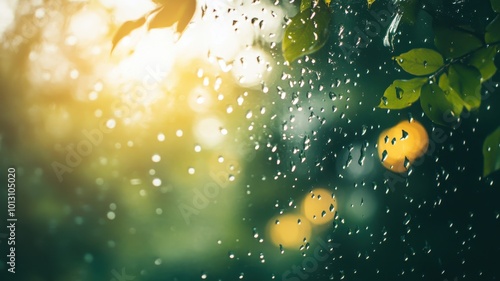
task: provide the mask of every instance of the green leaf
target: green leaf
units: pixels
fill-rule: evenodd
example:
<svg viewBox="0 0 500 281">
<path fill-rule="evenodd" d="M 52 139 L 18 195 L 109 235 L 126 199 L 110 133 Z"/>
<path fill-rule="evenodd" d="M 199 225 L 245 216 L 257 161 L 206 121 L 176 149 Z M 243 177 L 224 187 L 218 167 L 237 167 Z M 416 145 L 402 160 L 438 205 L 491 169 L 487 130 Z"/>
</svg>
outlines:
<svg viewBox="0 0 500 281">
<path fill-rule="evenodd" d="M 400 8 L 402 11 L 402 21 L 409 24 L 413 25 L 417 20 L 417 16 L 420 10 L 421 3 L 421 0 L 408 0 L 406 1 L 401 1 L 400 4 Z"/>
<path fill-rule="evenodd" d="M 422 109 L 428 118 L 431 119 L 434 123 L 446 126 L 452 126 L 461 112 L 461 106 L 456 104 L 456 101 L 451 98 L 450 94 L 446 94 L 437 84 L 426 84 L 422 87 L 420 99 Z"/>
<path fill-rule="evenodd" d="M 480 83 L 481 76 L 480 72 L 474 67 L 468 66 L 461 64 L 454 64 L 449 68 L 448 75 L 449 81 L 449 85 L 460 97 L 463 101 L 465 106 L 469 111 L 479 108 L 481 101 L 481 81 Z"/>
<path fill-rule="evenodd" d="M 500 56 L 495 56 L 494 61 L 495 67 L 498 69 L 500 69 Z"/>
<path fill-rule="evenodd" d="M 181 5 L 175 5 L 170 7 L 162 6 L 159 11 L 155 14 L 154 14 L 152 18 L 148 23 L 148 30 L 149 30 L 157 28 L 161 28 L 168 27 L 172 25 L 178 20 L 177 18 L 177 14 L 179 11 L 179 6 Z"/>
<path fill-rule="evenodd" d="M 190 1 L 182 0 L 186 2 L 186 4 L 184 8 L 184 11 L 177 24 L 176 31 L 181 34 L 182 34 L 185 29 L 187 26 L 191 21 L 196 11 L 196 0 L 188 0 Z"/>
<path fill-rule="evenodd" d="M 311 8 L 313 0 L 302 0 L 300 6 L 300 10 L 301 12 Z"/>
<path fill-rule="evenodd" d="M 302 56 L 316 52 L 324 46 L 328 37 L 328 28 L 330 20 L 330 14 L 329 9 L 323 1 L 319 1 L 310 8 L 300 12 L 296 16 L 292 18 L 290 24 L 286 27 L 282 47 L 283 54 L 286 61 L 291 62 Z"/>
<path fill-rule="evenodd" d="M 138 19 L 124 22 L 117 31 L 114 36 L 112 40 L 112 44 L 111 53 L 112 53 L 117 44 L 125 37 L 128 35 L 134 30 L 140 27 L 145 24 L 146 20 L 145 16 Z"/>
<path fill-rule="evenodd" d="M 395 109 L 402 109 L 408 107 L 420 98 L 420 94 L 422 86 L 429 80 L 425 78 L 420 77 L 409 80 L 396 80 L 385 90 L 384 95 L 381 102 L 378 107 L 380 108 Z"/>
<path fill-rule="evenodd" d="M 491 0 L 491 4 L 492 8 L 496 13 L 500 13 L 500 0 Z"/>
<path fill-rule="evenodd" d="M 431 49 L 419 48 L 415 49 L 392 58 L 407 72 L 414 75 L 427 75 L 433 73 L 437 70 L 444 65 L 443 57 L 437 52 Z"/>
<path fill-rule="evenodd" d="M 486 29 L 485 40 L 487 44 L 492 43 L 500 41 L 500 15 L 497 15 L 493 21 L 489 23 Z"/>
<path fill-rule="evenodd" d="M 151 19 L 148 24 L 148 30 L 159 28 L 163 28 L 172 26 L 173 24 L 177 22 L 177 32 L 182 33 L 191 20 L 195 12 L 196 8 L 196 0 L 185 0 L 181 1 L 171 1 L 161 7 L 157 13 Z"/>
<path fill-rule="evenodd" d="M 371 5 L 376 1 L 374 0 L 367 0 L 368 8 L 369 10 L 371 7 Z"/>
<path fill-rule="evenodd" d="M 447 99 L 453 106 L 453 107 L 452 111 L 458 115 L 461 114 L 465 105 L 464 102 L 460 96 L 450 85 L 450 81 L 448 75 L 444 72 L 440 77 L 438 83 L 439 86 L 443 91 Z"/>
<path fill-rule="evenodd" d="M 468 64 L 475 67 L 480 71 L 481 75 L 481 83 L 489 79 L 496 73 L 497 69 L 494 62 L 495 57 L 497 53 L 497 46 L 489 46 L 491 47 L 481 49 L 473 53 L 468 60 Z"/>
<path fill-rule="evenodd" d="M 479 48 L 483 45 L 480 39 L 470 33 L 467 33 L 465 29 L 463 30 L 458 30 L 456 26 L 456 28 L 452 28 L 447 26 L 439 25 L 435 25 L 434 28 L 435 39 L 434 40 L 436 47 L 446 58 L 456 58 L 464 55 L 470 52 Z"/>
<path fill-rule="evenodd" d="M 485 177 L 496 171 L 500 170 L 500 126 L 494 132 L 487 136 L 484 142 L 483 147 L 483 155 L 484 159 L 483 176 Z"/>
</svg>

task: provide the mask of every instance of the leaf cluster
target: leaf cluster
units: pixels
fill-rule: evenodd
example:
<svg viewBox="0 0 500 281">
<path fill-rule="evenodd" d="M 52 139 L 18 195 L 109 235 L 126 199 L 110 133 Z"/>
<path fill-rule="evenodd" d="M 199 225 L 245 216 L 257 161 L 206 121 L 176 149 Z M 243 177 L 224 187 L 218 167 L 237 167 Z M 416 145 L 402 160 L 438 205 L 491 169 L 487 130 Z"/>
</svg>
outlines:
<svg viewBox="0 0 500 281">
<path fill-rule="evenodd" d="M 124 22 L 116 32 L 112 40 L 112 46 L 111 53 L 119 42 L 133 31 L 146 24 L 148 30 L 169 27 L 177 23 L 176 30 L 179 34 L 182 34 L 194 15 L 196 8 L 196 0 L 169 0 L 163 1 L 161 5 L 137 19 Z"/>
<path fill-rule="evenodd" d="M 486 27 L 484 33 L 479 36 L 477 32 L 466 26 L 451 26 L 441 23 L 435 23 L 433 27 L 435 36 L 434 43 L 436 50 L 424 48 L 416 48 L 392 58 L 404 71 L 417 77 L 403 80 L 395 80 L 385 91 L 378 108 L 395 109 L 402 109 L 410 106 L 419 100 L 422 110 L 431 121 L 437 124 L 452 127 L 464 110 L 471 111 L 478 110 L 481 104 L 481 84 L 491 78 L 498 71 L 494 61 L 497 54 L 500 42 L 500 0 L 491 0 L 492 9 L 498 14 Z M 486 138 L 483 149 L 484 163 L 484 177 L 500 168 L 500 128 Z"/>
<path fill-rule="evenodd" d="M 458 117 L 464 109 L 470 111 L 477 110 L 481 103 L 481 84 L 491 78 L 497 71 L 494 61 L 500 40 L 492 41 L 490 39 L 500 36 L 500 29 L 488 29 L 483 38 L 479 38 L 472 34 L 457 28 L 436 24 L 434 28 L 436 50 L 424 48 L 416 48 L 393 58 L 404 71 L 417 77 L 405 80 L 395 80 L 385 91 L 379 107 L 390 109 L 402 109 L 410 106 L 419 99 L 424 112 L 433 122 L 441 125 L 452 126 L 452 116 Z M 488 26 L 495 24 L 496 17 Z"/>
<path fill-rule="evenodd" d="M 282 44 L 282 52 L 286 61 L 291 62 L 302 56 L 316 52 L 324 46 L 327 41 L 329 32 L 328 28 L 331 18 L 329 6 L 330 0 L 301 0 L 300 9 L 299 13 L 292 18 L 286 28 Z"/>
</svg>

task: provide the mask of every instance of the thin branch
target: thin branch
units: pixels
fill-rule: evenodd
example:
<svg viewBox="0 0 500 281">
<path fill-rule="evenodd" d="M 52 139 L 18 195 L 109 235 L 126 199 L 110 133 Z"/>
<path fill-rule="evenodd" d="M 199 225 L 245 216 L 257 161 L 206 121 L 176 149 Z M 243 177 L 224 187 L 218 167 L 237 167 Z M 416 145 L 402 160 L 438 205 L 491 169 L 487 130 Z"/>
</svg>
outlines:
<svg viewBox="0 0 500 281">
<path fill-rule="evenodd" d="M 465 54 L 453 59 L 444 65 L 442 66 L 435 72 L 429 76 L 429 80 L 433 79 L 437 76 L 438 76 L 446 70 L 452 65 L 469 57 L 476 52 L 483 49 L 491 47 L 491 46 L 500 45 L 500 41 L 496 41 L 494 42 L 482 45 L 470 51 Z"/>
</svg>

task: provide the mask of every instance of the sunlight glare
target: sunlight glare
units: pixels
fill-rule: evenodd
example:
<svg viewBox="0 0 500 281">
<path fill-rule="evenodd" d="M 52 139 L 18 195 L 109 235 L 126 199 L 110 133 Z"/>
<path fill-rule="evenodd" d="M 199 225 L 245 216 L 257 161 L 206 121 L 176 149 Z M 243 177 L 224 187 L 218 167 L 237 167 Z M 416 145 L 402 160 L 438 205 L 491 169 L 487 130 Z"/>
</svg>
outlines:
<svg viewBox="0 0 500 281">
<path fill-rule="evenodd" d="M 265 79 L 269 73 L 272 69 L 272 59 L 263 51 L 259 49 L 255 48 L 249 48 L 251 49 L 246 49 L 238 53 L 237 57 L 232 69 L 232 73 L 235 78 L 240 85 L 244 87 L 254 87 L 260 85 Z"/>
<path fill-rule="evenodd" d="M 198 121 L 195 125 L 194 129 L 194 133 L 196 137 L 196 141 L 204 146 L 213 147 L 221 143 L 224 138 L 222 131 L 223 124 L 218 118 L 214 117 L 207 117 L 209 118 L 204 118 Z"/>
<path fill-rule="evenodd" d="M 84 44 L 97 43 L 108 33 L 108 24 L 104 13 L 87 9 L 82 10 L 82 11 L 71 17 L 71 21 L 69 25 L 69 30 L 70 34 L 75 36 L 80 44 Z"/>
<path fill-rule="evenodd" d="M 113 13 L 115 22 L 120 23 L 128 20 L 135 19 L 140 17 L 151 10 L 154 9 L 155 5 L 152 1 L 123 0 L 122 0 L 99 0 L 104 7 L 108 9 L 113 9 Z"/>
<path fill-rule="evenodd" d="M 15 10 L 17 5 L 17 1 L 9 0 L 5 1 L 0 1 L 0 38 L 2 38 L 4 33 L 13 22 L 15 18 L 14 10 Z"/>
<path fill-rule="evenodd" d="M 188 102 L 191 109 L 196 112 L 205 112 L 209 109 L 211 104 L 212 104 L 212 97 L 210 91 L 203 87 L 200 86 L 195 88 L 190 93 Z"/>
</svg>

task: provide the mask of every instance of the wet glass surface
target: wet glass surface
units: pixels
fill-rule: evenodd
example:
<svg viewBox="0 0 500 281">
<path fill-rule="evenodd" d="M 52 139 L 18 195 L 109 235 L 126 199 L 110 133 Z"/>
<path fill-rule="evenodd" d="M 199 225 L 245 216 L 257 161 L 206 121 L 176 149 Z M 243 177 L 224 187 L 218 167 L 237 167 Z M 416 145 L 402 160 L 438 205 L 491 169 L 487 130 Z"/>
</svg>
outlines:
<svg viewBox="0 0 500 281">
<path fill-rule="evenodd" d="M 0 135 L 1 199 L 0 268 L 1 280 L 131 280 L 449 280 L 497 280 L 500 230 L 499 179 L 500 159 L 498 45 L 499 1 L 358 1 L 208 0 L 190 1 L 106 0 L 74 1 L 56 0 L 0 1 Z"/>
</svg>

